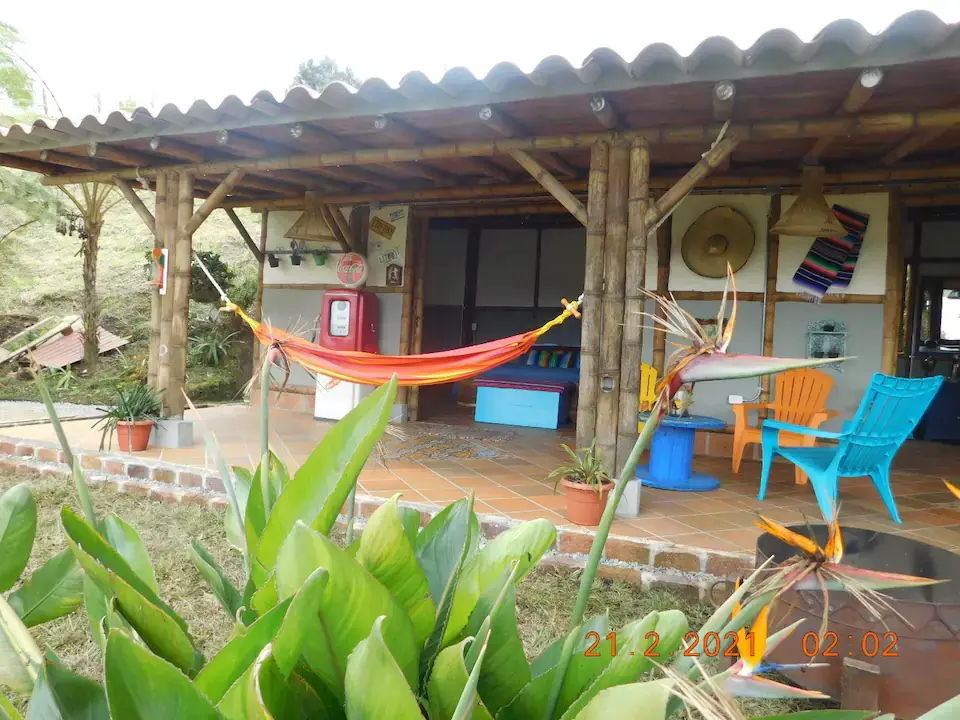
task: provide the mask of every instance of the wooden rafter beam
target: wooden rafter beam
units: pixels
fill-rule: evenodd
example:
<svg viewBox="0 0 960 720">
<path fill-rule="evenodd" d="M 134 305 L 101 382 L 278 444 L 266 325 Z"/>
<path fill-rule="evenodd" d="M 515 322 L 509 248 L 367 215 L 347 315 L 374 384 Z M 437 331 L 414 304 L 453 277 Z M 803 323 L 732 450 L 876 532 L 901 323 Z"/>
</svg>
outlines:
<svg viewBox="0 0 960 720">
<path fill-rule="evenodd" d="M 571 135 L 460 141 L 420 147 L 372 148 L 314 154 L 303 153 L 259 159 L 237 159 L 193 165 L 138 168 L 141 175 L 153 178 L 158 172 L 187 170 L 201 174 L 224 174 L 238 166 L 255 173 L 283 169 L 311 169 L 330 166 L 380 165 L 454 158 L 487 157 L 509 153 L 513 150 L 546 151 L 573 149 L 588 149 L 599 140 L 610 140 L 611 133 L 583 133 Z M 772 141 L 840 135 L 873 136 L 897 135 L 960 125 L 960 108 L 947 108 L 914 113 L 910 112 L 784 120 L 771 120 L 731 124 L 727 133 L 735 133 L 744 141 Z M 651 145 L 695 144 L 714 141 L 721 129 L 720 123 L 688 126 L 638 128 L 621 131 L 616 135 L 623 141 L 631 141 L 637 137 L 645 137 Z M 111 182 L 117 171 L 53 175 L 42 180 L 45 185 L 56 185 L 89 182 Z M 130 168 L 118 172 L 124 179 L 136 179 L 138 169 Z M 57 168 L 32 161 L 49 172 Z M 5 163 L 9 155 L 0 155 L 0 162 Z"/>
<path fill-rule="evenodd" d="M 608 130 L 615 130 L 622 124 L 619 115 L 609 100 L 604 95 L 596 95 L 589 100 L 589 106 L 595 117 L 602 126 Z"/>
<path fill-rule="evenodd" d="M 269 156 L 271 151 L 267 144 L 263 142 L 238 132 L 223 130 L 219 130 L 216 136 L 217 145 L 221 149 L 231 154 L 241 157 L 264 158 Z"/>
<path fill-rule="evenodd" d="M 381 131 L 391 130 L 407 136 L 416 144 L 421 145 L 442 142 L 437 136 L 396 118 L 381 115 L 374 119 L 374 129 Z M 494 163 L 480 159 L 469 159 L 469 165 L 473 167 L 478 174 L 489 176 L 500 182 L 510 182 L 511 178 L 507 172 Z"/>
<path fill-rule="evenodd" d="M 260 250 L 252 238 L 233 208 L 227 207 L 222 208 L 234 225 L 246 245 L 259 263 L 264 262 L 264 255 Z"/>
<path fill-rule="evenodd" d="M 115 183 L 122 194 L 154 236 L 157 234 L 156 223 L 154 216 L 146 206 L 142 200 L 136 193 L 129 181 L 118 178 Z"/>
<path fill-rule="evenodd" d="M 490 105 L 486 105 L 479 109 L 478 116 L 484 124 L 502 137 L 522 137 L 530 134 L 525 127 L 498 108 Z M 543 158 L 543 164 L 547 166 L 554 171 L 569 177 L 576 177 L 580 174 L 574 166 L 553 153 L 546 153 Z"/>
<path fill-rule="evenodd" d="M 245 175 L 245 170 L 235 168 L 217 187 L 192 215 L 186 223 L 182 232 L 190 237 L 199 228 L 206 219 L 223 201 L 234 187 Z"/>
<path fill-rule="evenodd" d="M 91 159 L 87 157 L 82 157 L 60 152 L 44 150 L 40 152 L 39 157 L 41 161 L 74 168 L 92 171 L 105 170 L 104 164 Z"/>
<path fill-rule="evenodd" d="M 871 68 L 861 71 L 856 80 L 849 90 L 837 113 L 839 115 L 853 116 L 861 110 L 871 98 L 875 90 L 880 84 L 883 78 L 883 71 L 877 68 Z M 825 134 L 819 138 L 804 157 L 802 163 L 804 165 L 817 165 L 827 149 L 840 134 Z"/>
<path fill-rule="evenodd" d="M 336 241 L 339 245 L 342 252 L 350 252 L 352 248 L 346 237 L 343 233 L 341 227 L 334 217 L 334 211 L 329 205 L 319 202 L 316 206 L 322 217 L 333 234 Z"/>
<path fill-rule="evenodd" d="M 156 160 L 152 156 L 144 153 L 106 145 L 93 141 L 87 144 L 86 149 L 87 155 L 91 158 L 95 158 L 112 162 L 122 165 L 135 166 L 142 166 L 149 165 Z"/>
<path fill-rule="evenodd" d="M 171 157 L 190 162 L 199 163 L 209 159 L 202 150 L 185 142 L 165 137 L 156 136 L 149 140 L 148 145 L 151 151 Z"/>
<path fill-rule="evenodd" d="M 946 132 L 947 128 L 938 128 L 909 136 L 885 155 L 883 157 L 881 161 L 884 165 L 892 165 L 936 139 Z"/>
<path fill-rule="evenodd" d="M 545 168 L 524 151 L 516 150 L 511 152 L 511 156 L 526 170 L 530 173 L 539 184 L 546 190 L 583 225 L 587 226 L 587 213 L 583 204 L 578 200 Z"/>
<path fill-rule="evenodd" d="M 0 165 L 33 172 L 48 174 L 57 172 L 57 165 L 47 163 L 16 155 L 0 153 Z"/>
</svg>

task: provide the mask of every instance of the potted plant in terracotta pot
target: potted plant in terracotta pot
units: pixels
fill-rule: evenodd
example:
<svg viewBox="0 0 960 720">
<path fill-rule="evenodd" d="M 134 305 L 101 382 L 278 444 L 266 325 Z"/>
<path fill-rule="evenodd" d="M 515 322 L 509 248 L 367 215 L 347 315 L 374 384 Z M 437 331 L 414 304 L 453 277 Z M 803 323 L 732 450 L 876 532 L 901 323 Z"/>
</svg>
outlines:
<svg viewBox="0 0 960 720">
<path fill-rule="evenodd" d="M 594 443 L 589 447 L 576 452 L 566 445 L 561 445 L 570 457 L 570 463 L 558 467 L 549 474 L 547 479 L 555 478 L 554 489 L 561 485 L 565 488 L 567 512 L 571 523 L 587 526 L 597 526 L 601 519 L 607 500 L 608 493 L 615 486 L 602 464 Z"/>
<path fill-rule="evenodd" d="M 148 446 L 150 435 L 155 423 L 159 418 L 161 406 L 159 394 L 145 384 L 129 390 L 118 388 L 115 402 L 111 406 L 102 409 L 104 413 L 94 427 L 103 426 L 100 448 L 102 450 L 109 435 L 111 448 L 113 432 L 116 431 L 119 449 L 125 452 L 137 452 L 145 450 Z"/>
</svg>

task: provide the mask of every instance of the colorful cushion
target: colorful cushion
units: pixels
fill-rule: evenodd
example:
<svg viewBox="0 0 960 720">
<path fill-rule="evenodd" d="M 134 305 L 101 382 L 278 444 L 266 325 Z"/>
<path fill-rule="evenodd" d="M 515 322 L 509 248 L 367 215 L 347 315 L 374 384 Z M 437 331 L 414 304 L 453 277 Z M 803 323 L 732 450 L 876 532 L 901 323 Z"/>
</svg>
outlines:
<svg viewBox="0 0 960 720">
<path fill-rule="evenodd" d="M 548 363 L 548 367 L 555 368 L 561 366 L 559 365 L 562 355 L 565 353 L 555 351 L 551 351 Z"/>
<path fill-rule="evenodd" d="M 539 356 L 537 363 L 540 367 L 548 367 L 548 365 L 551 353 L 548 351 L 540 351 Z"/>
<path fill-rule="evenodd" d="M 529 366 L 537 365 L 540 351 L 536 350 L 531 350 L 527 355 L 525 360 L 525 364 Z"/>
</svg>

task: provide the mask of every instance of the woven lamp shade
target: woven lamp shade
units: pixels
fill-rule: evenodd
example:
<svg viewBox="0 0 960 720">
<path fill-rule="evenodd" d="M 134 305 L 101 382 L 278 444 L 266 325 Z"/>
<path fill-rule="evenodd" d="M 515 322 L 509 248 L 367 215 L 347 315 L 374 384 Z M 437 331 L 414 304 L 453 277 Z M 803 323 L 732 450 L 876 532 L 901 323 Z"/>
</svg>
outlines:
<svg viewBox="0 0 960 720">
<path fill-rule="evenodd" d="M 312 192 L 305 192 L 305 210 L 293 226 L 283 236 L 288 239 L 319 242 L 337 242 L 336 237 L 325 220 L 320 209 L 316 193 Z"/>
<path fill-rule="evenodd" d="M 684 262 L 691 271 L 703 277 L 719 278 L 726 277 L 728 264 L 735 273 L 742 268 L 752 254 L 755 244 L 754 230 L 751 223 L 744 215 L 730 207 L 715 207 L 703 213 L 686 231 L 681 242 L 681 255 Z"/>
<path fill-rule="evenodd" d="M 802 237 L 843 237 L 847 233 L 828 205 L 822 193 L 824 168 L 808 166 L 804 168 L 800 193 L 797 199 L 770 231 L 777 234 Z"/>
</svg>

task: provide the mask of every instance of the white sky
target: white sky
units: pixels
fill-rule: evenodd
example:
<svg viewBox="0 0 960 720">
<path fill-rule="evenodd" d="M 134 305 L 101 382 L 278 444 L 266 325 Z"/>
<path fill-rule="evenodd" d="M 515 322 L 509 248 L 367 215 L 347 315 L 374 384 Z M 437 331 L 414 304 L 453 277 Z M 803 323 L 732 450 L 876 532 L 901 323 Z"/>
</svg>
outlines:
<svg viewBox="0 0 960 720">
<path fill-rule="evenodd" d="M 468 4 L 435 0 L 321 2 L 278 0 L 221 2 L 172 0 L 165 3 L 98 0 L 89 3 L 60 0 L 6 0 L 0 19 L 18 28 L 25 41 L 20 51 L 52 88 L 66 115 L 76 118 L 96 110 L 95 94 L 100 93 L 104 115 L 128 97 L 154 110 L 171 101 L 184 109 L 195 99 L 205 99 L 214 106 L 226 95 L 235 94 L 246 101 L 263 88 L 282 96 L 302 59 L 329 55 L 364 78 L 380 77 L 394 86 L 407 71 L 422 70 L 435 82 L 446 70 L 463 65 L 480 77 L 499 61 L 512 61 L 528 72 L 545 56 L 562 55 L 578 66 L 593 49 L 606 45 L 630 60 L 648 43 L 667 42 L 686 55 L 708 36 L 725 35 L 745 49 L 769 28 L 787 27 L 807 42 L 832 19 L 853 18 L 875 34 L 908 10 L 928 9 L 947 22 L 960 22 L 960 0 L 742 0 L 735 5 L 715 1 L 600 0 L 532 2 L 521 0 L 492 0 Z"/>
</svg>

